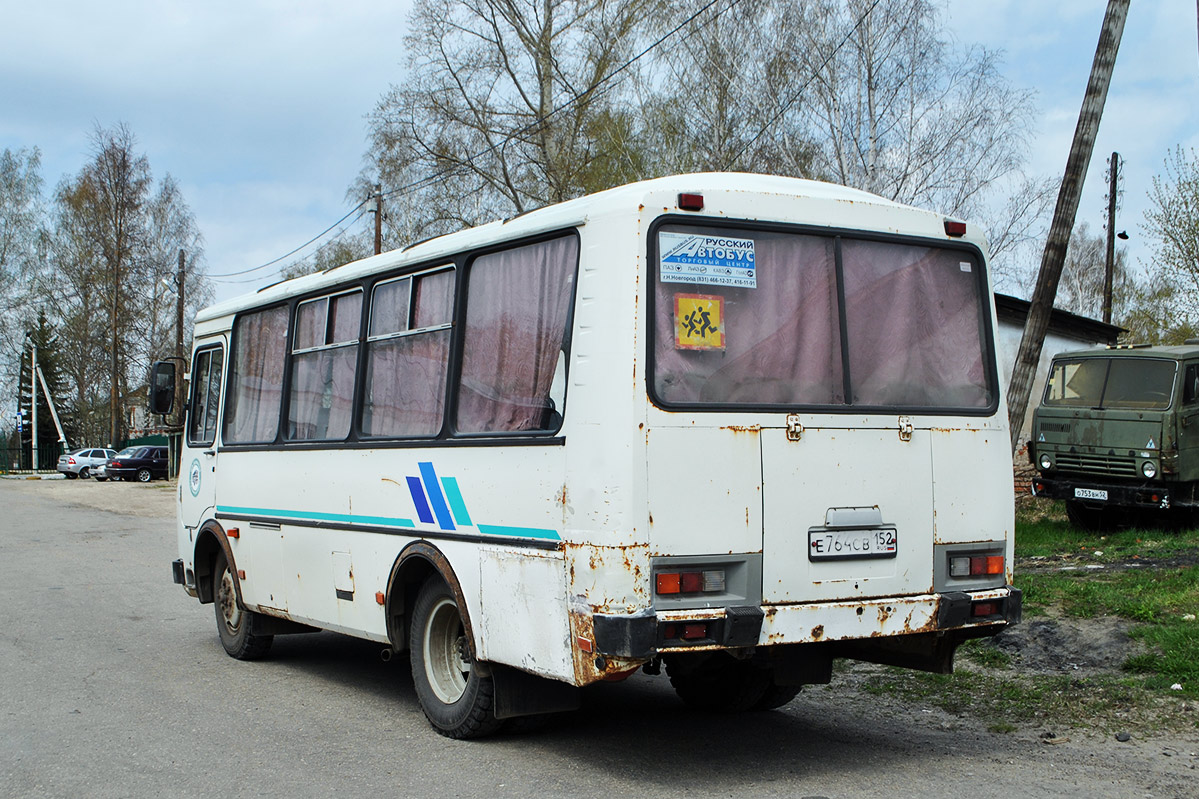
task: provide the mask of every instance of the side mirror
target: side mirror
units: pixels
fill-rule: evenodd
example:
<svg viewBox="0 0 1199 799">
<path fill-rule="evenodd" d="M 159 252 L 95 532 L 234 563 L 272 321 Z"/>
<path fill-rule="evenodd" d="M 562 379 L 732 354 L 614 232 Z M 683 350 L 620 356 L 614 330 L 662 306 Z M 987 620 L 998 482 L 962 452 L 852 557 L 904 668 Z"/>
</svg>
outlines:
<svg viewBox="0 0 1199 799">
<path fill-rule="evenodd" d="M 176 372 L 176 366 L 173 362 L 165 361 L 154 362 L 151 370 L 150 391 L 150 409 L 152 413 L 164 415 L 170 413 L 174 400 Z"/>
</svg>

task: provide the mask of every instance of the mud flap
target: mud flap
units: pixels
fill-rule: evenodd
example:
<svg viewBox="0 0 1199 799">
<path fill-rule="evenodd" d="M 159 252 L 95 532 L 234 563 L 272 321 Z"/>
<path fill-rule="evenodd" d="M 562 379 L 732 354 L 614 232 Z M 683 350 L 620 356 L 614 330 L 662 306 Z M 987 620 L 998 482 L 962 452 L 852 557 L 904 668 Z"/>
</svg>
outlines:
<svg viewBox="0 0 1199 799">
<path fill-rule="evenodd" d="M 497 719 L 502 719 L 539 714 L 577 710 L 581 705 L 580 689 L 570 684 L 534 675 L 512 667 L 492 663 L 488 665 L 493 680 L 495 693 L 494 714 Z"/>
</svg>

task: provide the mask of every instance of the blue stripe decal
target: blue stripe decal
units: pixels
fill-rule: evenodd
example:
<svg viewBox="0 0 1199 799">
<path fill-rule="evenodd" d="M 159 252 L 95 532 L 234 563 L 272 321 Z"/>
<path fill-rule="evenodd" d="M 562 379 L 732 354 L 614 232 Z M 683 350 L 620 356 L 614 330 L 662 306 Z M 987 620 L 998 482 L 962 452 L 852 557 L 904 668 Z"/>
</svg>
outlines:
<svg viewBox="0 0 1199 799">
<path fill-rule="evenodd" d="M 422 523 L 429 524 L 433 523 L 433 518 L 426 500 L 424 489 L 419 478 L 410 476 L 406 480 L 419 518 Z"/>
<path fill-rule="evenodd" d="M 560 540 L 559 534 L 552 529 L 490 525 L 479 524 L 478 528 L 481 533 L 499 536 L 532 538 L 554 540 Z"/>
<path fill-rule="evenodd" d="M 456 522 L 461 526 L 467 527 L 472 526 L 472 521 L 466 507 L 456 479 L 452 477 L 443 477 L 442 481 L 449 504 Z"/>
<path fill-rule="evenodd" d="M 436 516 L 439 525 L 443 530 L 452 531 L 456 529 L 443 495 L 440 484 L 431 462 L 419 462 L 418 464 L 433 512 Z"/>
<path fill-rule="evenodd" d="M 222 513 L 251 515 L 295 519 L 340 522 L 352 524 L 366 524 L 395 527 L 414 528 L 415 524 L 411 519 L 361 515 L 286 510 L 217 505 L 217 512 Z"/>
</svg>

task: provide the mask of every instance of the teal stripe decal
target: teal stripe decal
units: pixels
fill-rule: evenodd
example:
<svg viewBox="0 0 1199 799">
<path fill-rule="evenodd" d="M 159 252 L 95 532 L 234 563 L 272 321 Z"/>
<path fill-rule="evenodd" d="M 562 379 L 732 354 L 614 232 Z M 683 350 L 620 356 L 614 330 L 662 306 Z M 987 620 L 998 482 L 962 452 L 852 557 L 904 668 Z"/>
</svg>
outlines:
<svg viewBox="0 0 1199 799">
<path fill-rule="evenodd" d="M 458 525 L 463 526 L 472 526 L 471 518 L 467 510 L 456 479 L 452 477 L 443 477 L 441 479 L 450 508 Z"/>
<path fill-rule="evenodd" d="M 339 522 L 353 524 L 366 524 L 414 528 L 415 524 L 411 519 L 345 514 L 299 511 L 217 505 L 217 513 L 227 513 L 265 516 L 283 518 Z"/>
<path fill-rule="evenodd" d="M 491 525 L 477 525 L 480 532 L 489 535 L 532 538 L 555 540 L 560 540 L 560 536 L 556 531 L 549 529 Z"/>
</svg>

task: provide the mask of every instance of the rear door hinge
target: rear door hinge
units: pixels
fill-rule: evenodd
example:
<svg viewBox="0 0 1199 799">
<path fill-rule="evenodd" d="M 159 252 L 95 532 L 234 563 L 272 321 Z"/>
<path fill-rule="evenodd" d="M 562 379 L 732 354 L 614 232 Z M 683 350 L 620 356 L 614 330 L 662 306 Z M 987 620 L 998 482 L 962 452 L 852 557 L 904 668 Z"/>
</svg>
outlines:
<svg viewBox="0 0 1199 799">
<path fill-rule="evenodd" d="M 786 417 L 787 429 L 787 440 L 792 441 L 799 441 L 801 440 L 804 429 L 800 421 L 800 417 L 796 414 L 790 414 Z"/>
</svg>

